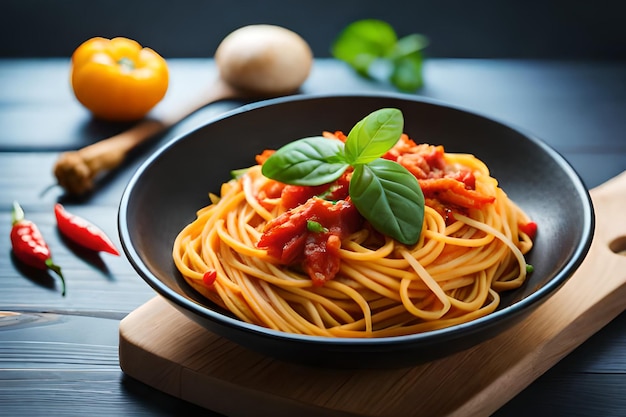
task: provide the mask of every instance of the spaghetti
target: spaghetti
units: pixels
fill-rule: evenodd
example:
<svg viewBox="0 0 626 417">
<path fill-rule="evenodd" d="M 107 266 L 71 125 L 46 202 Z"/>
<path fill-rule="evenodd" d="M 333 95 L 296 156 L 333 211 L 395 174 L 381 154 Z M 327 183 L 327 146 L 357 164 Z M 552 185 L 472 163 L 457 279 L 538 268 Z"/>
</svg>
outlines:
<svg viewBox="0 0 626 417">
<path fill-rule="evenodd" d="M 415 245 L 402 244 L 373 230 L 353 208 L 345 190 L 350 178 L 349 171 L 333 184 L 317 187 L 289 186 L 264 177 L 260 167 L 272 151 L 267 151 L 257 157 L 258 164 L 250 168 L 241 176 L 223 184 L 219 196 L 210 194 L 211 204 L 198 211 L 197 218 L 180 232 L 173 246 L 173 260 L 185 280 L 200 293 L 244 321 L 284 332 L 331 337 L 388 337 L 424 332 L 470 321 L 493 312 L 499 306 L 499 292 L 519 287 L 526 280 L 527 268 L 524 256 L 532 247 L 535 225 L 498 185 L 485 164 L 472 155 L 445 153 L 442 147 L 416 143 L 403 134 L 401 139 L 383 158 L 396 161 L 416 176 L 425 196 L 424 218 L 421 236 Z M 346 140 L 341 132 L 325 133 L 329 140 Z"/>
</svg>

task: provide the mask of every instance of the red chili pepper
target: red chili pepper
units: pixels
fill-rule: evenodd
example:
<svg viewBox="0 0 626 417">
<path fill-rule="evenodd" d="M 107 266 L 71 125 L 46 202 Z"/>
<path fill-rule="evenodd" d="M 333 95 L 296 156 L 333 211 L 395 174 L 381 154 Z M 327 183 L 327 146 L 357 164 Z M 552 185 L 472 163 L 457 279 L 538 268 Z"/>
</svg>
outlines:
<svg viewBox="0 0 626 417">
<path fill-rule="evenodd" d="M 523 232 L 528 235 L 531 240 L 534 239 L 535 236 L 537 232 L 538 227 L 536 223 L 531 221 L 523 225 L 519 225 L 519 229 Z"/>
<path fill-rule="evenodd" d="M 217 277 L 217 272 L 214 270 L 208 270 L 203 276 L 203 283 L 208 287 L 212 287 Z"/>
<path fill-rule="evenodd" d="M 57 203 L 54 209 L 58 227 L 61 233 L 71 240 L 85 248 L 95 251 L 100 251 L 109 253 L 118 256 L 121 255 L 112 242 L 103 231 L 96 226 L 84 219 L 65 210 L 61 204 Z"/>
<path fill-rule="evenodd" d="M 36 224 L 29 220 L 25 219 L 23 210 L 17 202 L 13 202 L 11 240 L 13 251 L 17 259 L 26 264 L 35 268 L 45 270 L 49 269 L 53 271 L 60 277 L 62 285 L 62 295 L 65 296 L 65 281 L 59 266 L 54 263 L 51 256 L 51 252 Z"/>
</svg>

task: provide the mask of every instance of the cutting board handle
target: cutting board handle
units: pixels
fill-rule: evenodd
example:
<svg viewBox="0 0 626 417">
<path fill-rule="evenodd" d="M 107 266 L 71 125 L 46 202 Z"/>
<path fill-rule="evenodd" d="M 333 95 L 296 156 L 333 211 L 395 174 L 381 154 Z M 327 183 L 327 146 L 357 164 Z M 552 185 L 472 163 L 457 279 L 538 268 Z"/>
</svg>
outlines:
<svg viewBox="0 0 626 417">
<path fill-rule="evenodd" d="M 591 192 L 595 210 L 596 210 L 596 231 L 594 235 L 594 239 L 600 239 L 600 246 L 604 245 L 614 254 L 621 255 L 626 257 L 626 170 L 622 173 Z M 612 257 L 606 252 L 606 256 Z M 614 273 L 620 273 L 617 269 Z"/>
</svg>

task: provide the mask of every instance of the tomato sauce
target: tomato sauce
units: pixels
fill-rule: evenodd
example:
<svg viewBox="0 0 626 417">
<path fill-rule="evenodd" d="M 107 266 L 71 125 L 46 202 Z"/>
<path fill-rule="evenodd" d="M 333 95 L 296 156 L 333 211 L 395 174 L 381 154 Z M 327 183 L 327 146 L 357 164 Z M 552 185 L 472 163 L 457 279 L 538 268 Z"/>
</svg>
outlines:
<svg viewBox="0 0 626 417">
<path fill-rule="evenodd" d="M 315 285 L 321 285 L 335 276 L 340 266 L 339 250 L 343 239 L 361 228 L 364 220 L 350 200 L 348 193 L 351 169 L 334 183 L 312 187 L 289 185 L 271 181 L 260 191 L 259 199 L 280 197 L 281 203 L 287 211 L 267 224 L 257 247 L 267 250 L 268 254 L 282 264 L 300 266 L 310 277 Z M 479 208 L 494 201 L 495 197 L 485 195 L 475 190 L 475 178 L 471 169 L 450 165 L 444 160 L 444 147 L 416 143 L 404 133 L 395 146 L 382 157 L 394 161 L 403 166 L 417 178 L 425 198 L 425 204 L 437 210 L 448 222 L 453 220 L 453 212 L 465 213 L 472 208 Z M 337 132 L 324 132 L 324 137 L 345 141 L 347 136 L 338 130 Z M 319 222 L 324 231 L 311 231 L 307 226 L 308 221 Z M 260 165 L 275 151 L 267 150 L 256 158 Z"/>
<path fill-rule="evenodd" d="M 402 136 L 396 145 L 382 157 L 395 161 L 404 167 L 416 177 L 424 195 L 426 204 L 439 212 L 448 222 L 453 220 L 452 213 L 457 212 L 466 214 L 470 208 L 480 208 L 495 201 L 495 197 L 482 194 L 475 190 L 475 176 L 470 169 L 449 164 L 445 162 L 443 146 L 437 146 L 426 144 L 417 144 L 406 135 Z"/>
<path fill-rule="evenodd" d="M 288 211 L 269 222 L 266 226 L 257 246 L 267 250 L 269 255 L 285 265 L 300 264 L 305 272 L 310 276 L 314 284 L 321 285 L 328 280 L 333 278 L 339 270 L 340 264 L 339 250 L 341 246 L 341 240 L 358 230 L 362 225 L 363 219 L 348 197 L 335 203 L 315 197 L 309 199 L 303 204 Z M 322 226 L 323 231 L 310 231 L 308 225 L 311 220 Z"/>
</svg>

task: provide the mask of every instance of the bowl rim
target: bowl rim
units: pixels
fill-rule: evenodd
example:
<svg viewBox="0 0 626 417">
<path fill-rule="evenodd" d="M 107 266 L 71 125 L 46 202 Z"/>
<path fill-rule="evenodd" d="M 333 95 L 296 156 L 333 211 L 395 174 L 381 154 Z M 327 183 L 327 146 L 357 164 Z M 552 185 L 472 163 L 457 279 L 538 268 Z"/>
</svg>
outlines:
<svg viewBox="0 0 626 417">
<path fill-rule="evenodd" d="M 459 334 L 467 335 L 496 325 L 505 320 L 512 319 L 527 311 L 527 307 L 538 306 L 563 285 L 582 263 L 591 245 L 595 228 L 595 220 L 593 204 L 588 190 L 579 175 L 565 158 L 556 150 L 533 134 L 512 124 L 470 109 L 435 99 L 403 93 L 377 92 L 358 92 L 354 93 L 331 93 L 299 94 L 263 100 L 243 105 L 208 119 L 203 123 L 190 131 L 177 135 L 150 154 L 138 167 L 125 187 L 118 208 L 118 232 L 124 253 L 135 270 L 158 294 L 177 307 L 221 325 L 272 339 L 290 340 L 301 343 L 345 346 L 357 345 L 361 347 L 377 348 L 389 345 L 412 345 L 419 342 L 427 343 L 446 338 L 455 338 Z M 570 180 L 583 204 L 582 235 L 564 266 L 544 285 L 536 291 L 520 300 L 484 316 L 467 322 L 439 329 L 409 335 L 365 338 L 350 338 L 304 335 L 274 330 L 258 325 L 245 322 L 237 318 L 228 316 L 185 297 L 172 290 L 159 279 L 143 262 L 138 252 L 134 249 L 127 223 L 127 210 L 135 187 L 145 171 L 173 146 L 178 142 L 219 121 L 262 108 L 294 102 L 330 99 L 354 99 L 367 98 L 396 99 L 442 107 L 466 113 L 501 125 L 518 133 L 538 146 L 559 165 Z"/>
</svg>

